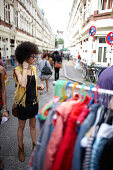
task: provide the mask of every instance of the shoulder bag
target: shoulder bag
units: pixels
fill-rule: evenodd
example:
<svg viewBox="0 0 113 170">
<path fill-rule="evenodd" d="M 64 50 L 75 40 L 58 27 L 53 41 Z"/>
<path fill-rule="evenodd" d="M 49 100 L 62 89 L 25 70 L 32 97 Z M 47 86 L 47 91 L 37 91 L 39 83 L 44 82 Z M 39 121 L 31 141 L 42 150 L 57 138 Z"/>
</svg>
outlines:
<svg viewBox="0 0 113 170">
<path fill-rule="evenodd" d="M 18 104 L 16 104 L 14 103 L 12 107 L 12 113 L 14 117 L 18 117 L 18 106 L 21 102 L 24 96 L 30 85 L 32 77 L 32 69 L 31 71 L 31 76 L 30 81 L 28 86 L 21 99 Z"/>
<path fill-rule="evenodd" d="M 55 62 L 55 63 L 54 67 L 57 68 L 62 68 L 62 63 Z"/>
<path fill-rule="evenodd" d="M 45 75 L 52 75 L 52 72 L 49 66 L 47 66 L 47 61 L 45 61 L 45 64 L 43 68 L 42 69 L 41 73 Z"/>
</svg>

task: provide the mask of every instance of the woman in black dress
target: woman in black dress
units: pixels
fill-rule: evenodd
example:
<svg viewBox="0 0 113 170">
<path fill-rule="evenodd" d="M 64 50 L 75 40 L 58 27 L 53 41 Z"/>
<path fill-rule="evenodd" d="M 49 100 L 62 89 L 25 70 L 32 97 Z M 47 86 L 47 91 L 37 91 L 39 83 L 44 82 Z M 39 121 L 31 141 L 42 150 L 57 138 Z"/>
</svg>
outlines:
<svg viewBox="0 0 113 170">
<path fill-rule="evenodd" d="M 37 86 L 37 80 L 36 67 L 32 66 L 33 63 L 34 65 L 36 54 L 38 54 L 38 46 L 30 42 L 24 42 L 19 45 L 18 45 L 16 49 L 15 54 L 17 60 L 20 65 L 15 68 L 13 72 L 13 76 L 17 86 L 16 92 L 14 98 L 14 102 L 15 104 L 19 104 L 18 109 L 18 128 L 17 132 L 18 144 L 18 157 L 19 161 L 23 162 L 25 160 L 24 153 L 23 134 L 23 133 L 25 126 L 26 120 L 29 119 L 30 132 L 32 140 L 32 147 L 33 149 L 36 144 L 36 120 L 35 116 L 38 112 L 38 96 L 37 87 L 39 91 L 44 89 L 43 85 L 41 85 Z M 25 94 L 23 98 L 23 100 L 22 98 L 23 94 Z"/>
</svg>

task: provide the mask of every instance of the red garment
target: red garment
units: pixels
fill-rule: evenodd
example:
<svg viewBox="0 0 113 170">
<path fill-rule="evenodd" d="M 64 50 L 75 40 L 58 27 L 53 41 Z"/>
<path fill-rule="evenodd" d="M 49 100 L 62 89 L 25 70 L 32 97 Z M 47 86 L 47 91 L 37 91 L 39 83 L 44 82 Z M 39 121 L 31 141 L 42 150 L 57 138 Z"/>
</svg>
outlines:
<svg viewBox="0 0 113 170">
<path fill-rule="evenodd" d="M 73 153 L 75 142 L 77 135 L 76 128 L 76 124 L 77 118 L 80 114 L 84 106 L 88 104 L 90 102 L 91 98 L 87 96 L 86 97 L 83 103 L 79 103 L 73 107 L 73 109 L 71 113 L 68 118 L 67 123 L 66 121 L 66 126 L 63 138 L 62 139 L 59 147 L 57 151 L 57 152 L 53 165 L 52 170 L 71 170 L 72 163 Z"/>
<path fill-rule="evenodd" d="M 81 115 L 80 113 L 79 117 L 78 115 L 77 122 L 79 122 L 80 126 L 84 120 L 87 116 L 89 112 L 89 108 L 85 107 L 82 109 Z"/>
</svg>

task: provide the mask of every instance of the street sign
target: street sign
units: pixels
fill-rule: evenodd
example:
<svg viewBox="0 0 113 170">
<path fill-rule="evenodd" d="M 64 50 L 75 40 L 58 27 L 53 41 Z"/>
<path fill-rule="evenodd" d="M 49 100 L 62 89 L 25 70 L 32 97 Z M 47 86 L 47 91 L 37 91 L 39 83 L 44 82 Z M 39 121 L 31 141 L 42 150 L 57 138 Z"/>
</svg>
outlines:
<svg viewBox="0 0 113 170">
<path fill-rule="evenodd" d="M 113 45 L 113 32 L 109 32 L 106 37 L 106 40 L 109 45 Z"/>
<path fill-rule="evenodd" d="M 91 26 L 89 30 L 89 34 L 90 36 L 94 36 L 96 33 L 96 27 L 95 26 Z"/>
</svg>

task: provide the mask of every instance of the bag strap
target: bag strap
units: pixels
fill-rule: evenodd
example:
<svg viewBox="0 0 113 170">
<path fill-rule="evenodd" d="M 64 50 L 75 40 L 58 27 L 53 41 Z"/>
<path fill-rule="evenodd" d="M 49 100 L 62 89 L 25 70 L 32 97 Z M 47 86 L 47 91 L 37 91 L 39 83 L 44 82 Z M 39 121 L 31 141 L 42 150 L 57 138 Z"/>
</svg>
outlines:
<svg viewBox="0 0 113 170">
<path fill-rule="evenodd" d="M 18 106 L 21 102 L 23 98 L 29 87 L 32 79 L 32 67 L 31 69 L 31 76 L 30 81 L 28 86 L 21 99 L 18 104 Z"/>
<path fill-rule="evenodd" d="M 47 66 L 47 59 L 45 62 L 45 66 Z"/>
</svg>

